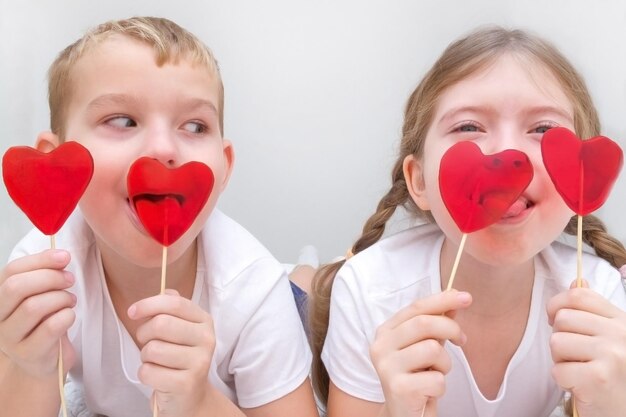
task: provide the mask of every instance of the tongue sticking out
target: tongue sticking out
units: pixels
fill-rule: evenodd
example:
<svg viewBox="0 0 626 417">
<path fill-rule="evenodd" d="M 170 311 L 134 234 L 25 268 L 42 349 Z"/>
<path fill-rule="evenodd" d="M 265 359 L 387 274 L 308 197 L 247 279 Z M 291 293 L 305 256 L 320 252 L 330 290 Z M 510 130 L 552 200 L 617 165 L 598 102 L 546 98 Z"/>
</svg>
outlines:
<svg viewBox="0 0 626 417">
<path fill-rule="evenodd" d="M 518 216 L 521 212 L 527 208 L 527 201 L 528 200 L 521 198 L 514 202 L 502 217 L 502 219 L 505 219 Z"/>
<path fill-rule="evenodd" d="M 162 243 L 163 245 L 168 246 L 179 238 L 186 230 L 180 226 L 176 220 L 181 217 L 181 200 L 175 196 L 171 195 L 167 195 L 160 198 L 137 198 L 135 201 L 135 208 L 140 218 L 145 219 L 144 222 L 152 225 L 147 230 L 153 238 Z"/>
</svg>

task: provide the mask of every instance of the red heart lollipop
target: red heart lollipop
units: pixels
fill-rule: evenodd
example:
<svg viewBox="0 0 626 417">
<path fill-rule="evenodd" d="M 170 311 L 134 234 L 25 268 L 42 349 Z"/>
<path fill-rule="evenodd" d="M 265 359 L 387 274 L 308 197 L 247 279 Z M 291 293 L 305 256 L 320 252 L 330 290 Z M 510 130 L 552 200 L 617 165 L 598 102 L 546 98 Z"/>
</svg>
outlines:
<svg viewBox="0 0 626 417">
<path fill-rule="evenodd" d="M 153 158 L 143 157 L 133 163 L 128 173 L 127 182 L 129 198 L 134 206 L 140 220 L 151 236 L 164 246 L 169 246 L 181 237 L 189 228 L 206 203 L 214 185 L 214 175 L 210 168 L 202 163 L 193 161 L 171 170 Z"/>
<path fill-rule="evenodd" d="M 3 171 L 3 180 L 10 196 L 36 227 L 47 235 L 54 235 L 62 226 L 74 209 L 90 181 L 93 173 L 93 161 L 89 151 L 77 142 L 65 142 L 49 153 L 44 153 L 28 146 L 10 147 L 4 155 L 2 163 Z"/>
<path fill-rule="evenodd" d="M 598 209 L 606 200 L 612 187 L 616 180 L 623 164 L 623 154 L 618 144 L 606 137 L 599 136 L 584 140 L 579 139 L 574 133 L 563 127 L 549 129 L 543 136 L 541 143 L 543 161 L 556 189 L 570 208 L 579 215 L 584 216 Z"/>
<path fill-rule="evenodd" d="M 474 142 L 464 141 L 456 144 L 446 151 L 441 161 L 440 168 L 439 182 L 442 199 L 451 216 L 461 231 L 465 233 L 469 233 L 488 226 L 501 219 L 528 186 L 533 177 L 533 167 L 525 153 L 511 149 L 490 155 L 484 155 Z"/>
</svg>

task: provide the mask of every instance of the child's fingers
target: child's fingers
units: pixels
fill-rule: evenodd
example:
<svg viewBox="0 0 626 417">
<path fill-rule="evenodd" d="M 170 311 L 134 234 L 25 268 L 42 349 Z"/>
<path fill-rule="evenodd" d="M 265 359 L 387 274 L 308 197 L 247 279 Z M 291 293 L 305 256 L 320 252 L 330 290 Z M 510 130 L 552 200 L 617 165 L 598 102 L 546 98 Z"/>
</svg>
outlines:
<svg viewBox="0 0 626 417">
<path fill-rule="evenodd" d="M 76 303 L 76 297 L 71 293 L 64 291 L 51 291 L 35 295 L 28 298 L 18 306 L 10 317 L 6 320 L 0 322 L 0 326 L 3 336 L 13 341 L 13 343 L 17 343 L 26 337 L 46 318 L 60 310 L 74 307 Z"/>
<path fill-rule="evenodd" d="M 58 311 L 45 319 L 40 325 L 35 328 L 31 334 L 21 341 L 8 349 L 4 352 L 14 362 L 34 375 L 46 375 L 54 372 L 57 366 L 59 340 L 65 335 L 75 319 L 75 315 L 72 309 L 67 308 Z M 73 350 L 70 345 L 69 350 L 64 357 L 73 357 Z"/>
<path fill-rule="evenodd" d="M 0 322 L 5 320 L 29 297 L 34 295 L 56 290 L 63 290 L 72 286 L 74 282 L 73 274 L 67 271 L 50 269 L 39 269 L 12 275 L 5 280 L 3 284 L 0 284 L 0 314 Z M 37 310 L 37 305 L 31 307 Z"/>
<path fill-rule="evenodd" d="M 441 343 L 433 339 L 427 339 L 399 351 L 395 355 L 395 360 L 403 372 L 417 372 L 427 370 L 432 370 L 447 374 L 451 368 L 451 361 L 449 355 Z"/>
<path fill-rule="evenodd" d="M 145 385 L 152 387 L 155 391 L 159 391 L 161 393 L 175 393 L 180 391 L 183 389 L 189 389 L 189 382 L 187 372 L 175 369 L 168 368 L 160 365 L 149 362 L 145 362 L 139 367 L 137 378 Z"/>
<path fill-rule="evenodd" d="M 450 290 L 421 299 L 414 302 L 399 311 L 382 325 L 383 328 L 394 328 L 413 317 L 421 315 L 441 315 L 450 311 L 468 307 L 471 303 L 472 299 L 470 294 L 466 292 L 460 292 L 456 290 Z"/>
<path fill-rule="evenodd" d="M 151 340 L 159 340 L 180 345 L 193 346 L 212 346 L 214 342 L 213 324 L 210 315 L 205 314 L 205 321 L 200 323 L 191 322 L 168 314 L 159 314 L 140 326 L 137 330 L 136 335 L 137 339 L 142 345 L 147 343 Z"/>
<path fill-rule="evenodd" d="M 140 355 L 142 363 L 150 363 L 172 369 L 181 370 L 189 368 L 187 359 L 192 348 L 188 346 L 182 346 L 158 340 L 151 340 L 142 347 Z"/>
<path fill-rule="evenodd" d="M 381 329 L 377 336 L 382 336 L 387 331 L 386 343 L 390 349 L 398 350 L 425 339 L 450 340 L 457 344 L 462 344 L 465 337 L 458 323 L 446 316 L 440 315 L 421 315 L 419 316 L 414 316 L 392 329 L 385 328 Z"/>
<path fill-rule="evenodd" d="M 592 290 L 587 288 L 574 288 L 556 295 L 547 303 L 547 311 L 550 325 L 552 325 L 557 311 L 566 308 L 585 311 L 604 317 L 609 318 L 617 317 L 623 314 L 620 310 L 603 297 Z"/>
<path fill-rule="evenodd" d="M 70 255 L 67 251 L 54 249 L 50 249 L 39 253 L 25 256 L 14 260 L 7 264 L 0 273 L 0 284 L 4 282 L 8 277 L 30 271 L 41 269 L 54 269 L 59 270 L 64 268 L 70 263 Z"/>
<path fill-rule="evenodd" d="M 157 340 L 150 340 L 141 350 L 141 360 L 145 363 L 152 363 L 169 369 L 184 370 L 200 369 L 208 372 L 212 356 L 210 350 L 202 346 L 183 346 Z"/>
<path fill-rule="evenodd" d="M 437 402 L 434 399 L 441 397 L 445 392 L 445 380 L 444 375 L 436 371 L 424 371 L 416 373 L 408 373 L 397 375 L 392 384 L 391 391 L 388 391 L 389 396 L 394 398 L 386 401 L 390 409 L 403 409 L 407 411 L 412 415 L 420 415 L 425 405 L 428 411 L 427 401 Z"/>
<path fill-rule="evenodd" d="M 574 333 L 556 332 L 551 335 L 550 342 L 550 347 L 552 358 L 555 363 L 568 362 L 587 362 L 593 360 L 598 354 L 598 343 L 602 343 L 598 339 L 593 337 Z"/>
<path fill-rule="evenodd" d="M 570 392 L 574 388 L 576 384 L 580 379 L 580 364 L 573 362 L 564 362 L 558 363 L 552 368 L 552 375 L 556 383 L 563 389 Z"/>
<path fill-rule="evenodd" d="M 70 308 L 64 308 L 47 317 L 23 342 L 26 346 L 31 346 L 30 350 L 32 351 L 41 350 L 40 346 L 48 349 L 53 346 L 58 344 L 59 339 L 66 334 L 69 329 L 74 322 L 76 316 L 74 311 Z"/>
<path fill-rule="evenodd" d="M 597 335 L 600 329 L 602 329 L 611 320 L 586 311 L 564 308 L 557 311 L 553 320 L 552 326 L 554 332 L 566 332 L 577 333 L 583 335 Z"/>
<path fill-rule="evenodd" d="M 132 319 L 137 320 L 149 318 L 161 314 L 165 314 L 177 317 L 191 322 L 200 323 L 206 320 L 207 313 L 189 300 L 183 297 L 175 295 L 164 294 L 144 299 L 137 302 L 130 306 L 128 310 L 128 316 Z"/>
</svg>

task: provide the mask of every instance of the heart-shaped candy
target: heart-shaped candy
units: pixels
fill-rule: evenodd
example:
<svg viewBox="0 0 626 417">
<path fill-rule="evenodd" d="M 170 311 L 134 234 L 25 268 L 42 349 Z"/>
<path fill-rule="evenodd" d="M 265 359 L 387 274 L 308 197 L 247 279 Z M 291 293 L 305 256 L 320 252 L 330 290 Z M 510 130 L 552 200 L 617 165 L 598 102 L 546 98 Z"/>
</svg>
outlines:
<svg viewBox="0 0 626 417">
<path fill-rule="evenodd" d="M 488 226 L 502 218 L 527 187 L 533 178 L 533 167 L 527 155 L 520 151 L 511 149 L 490 155 L 484 155 L 478 146 L 474 142 L 468 141 L 456 143 L 443 154 L 440 165 L 439 183 L 442 199 L 451 216 L 461 231 L 465 233 L 470 233 Z"/>
<path fill-rule="evenodd" d="M 155 159 L 146 157 L 142 157 L 131 165 L 127 178 L 127 185 L 129 197 L 141 222 L 151 236 L 163 245 L 168 246 L 172 244 L 182 236 L 190 227 L 208 200 L 214 184 L 214 176 L 212 170 L 206 165 L 200 162 L 194 161 L 185 164 L 177 168 L 170 169 Z"/>
<path fill-rule="evenodd" d="M 31 147 L 24 146 L 10 147 L 4 155 L 2 162 L 4 183 L 10 196 L 19 208 L 24 212 L 34 225 L 46 235 L 54 235 L 62 226 L 74 209 L 89 183 L 93 174 L 93 160 L 88 150 L 78 143 L 70 141 L 62 144 L 49 153 L 43 153 Z"/>
<path fill-rule="evenodd" d="M 542 155 L 545 167 L 553 182 L 556 189 L 570 208 L 579 215 L 584 216 L 596 210 L 604 204 L 617 178 L 623 164 L 623 153 L 618 144 L 606 137 L 598 136 L 583 141 L 567 128 L 557 127 L 549 130 L 543 135 L 541 143 Z"/>
</svg>

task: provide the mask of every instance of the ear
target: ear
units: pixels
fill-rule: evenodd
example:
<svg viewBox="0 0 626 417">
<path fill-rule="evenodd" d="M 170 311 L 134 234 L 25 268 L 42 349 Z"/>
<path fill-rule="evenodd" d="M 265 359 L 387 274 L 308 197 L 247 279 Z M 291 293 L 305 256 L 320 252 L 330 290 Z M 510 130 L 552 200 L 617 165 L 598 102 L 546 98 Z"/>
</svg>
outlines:
<svg viewBox="0 0 626 417">
<path fill-rule="evenodd" d="M 223 139 L 223 148 L 224 162 L 225 176 L 221 185 L 220 186 L 220 191 L 223 191 L 226 187 L 229 181 L 232 171 L 234 164 L 235 156 L 234 152 L 234 148 L 231 142 L 227 139 Z"/>
<path fill-rule="evenodd" d="M 39 134 L 36 141 L 35 147 L 38 151 L 46 153 L 50 152 L 56 148 L 60 145 L 60 141 L 57 135 L 53 133 L 48 131 L 44 131 Z"/>
<path fill-rule="evenodd" d="M 403 164 L 403 172 L 408 191 L 412 199 L 421 210 L 425 211 L 430 210 L 430 204 L 429 206 L 423 175 L 423 163 L 412 154 L 405 157 Z"/>
</svg>

